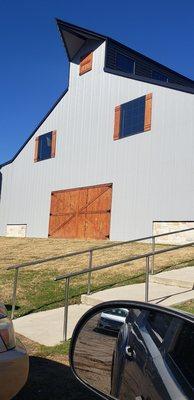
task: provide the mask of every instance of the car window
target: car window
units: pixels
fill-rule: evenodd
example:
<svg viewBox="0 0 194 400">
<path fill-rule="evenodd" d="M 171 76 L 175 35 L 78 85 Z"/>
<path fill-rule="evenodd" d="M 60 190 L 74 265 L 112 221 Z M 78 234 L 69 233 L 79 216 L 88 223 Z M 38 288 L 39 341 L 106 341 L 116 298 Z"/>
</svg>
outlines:
<svg viewBox="0 0 194 400">
<path fill-rule="evenodd" d="M 104 311 L 107 314 L 109 314 L 122 317 L 126 317 L 128 314 L 128 310 L 123 308 L 117 308 L 113 309 L 108 309 Z"/>
<path fill-rule="evenodd" d="M 187 380 L 194 389 L 194 324 L 188 323 L 184 323 L 184 324 L 179 334 L 175 344 L 173 348 L 169 353 L 169 354 L 176 365 Z"/>
<path fill-rule="evenodd" d="M 150 329 L 150 333 L 152 333 L 158 341 L 162 343 L 168 328 L 172 320 L 172 317 L 163 313 L 157 312 L 154 311 L 149 313 L 147 321 Z"/>
</svg>

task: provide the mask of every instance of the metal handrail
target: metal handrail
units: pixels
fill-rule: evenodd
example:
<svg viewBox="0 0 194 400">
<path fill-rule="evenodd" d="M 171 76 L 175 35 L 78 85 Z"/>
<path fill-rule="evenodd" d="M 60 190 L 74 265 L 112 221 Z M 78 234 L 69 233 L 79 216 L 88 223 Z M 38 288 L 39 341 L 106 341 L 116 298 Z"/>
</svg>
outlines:
<svg viewBox="0 0 194 400">
<path fill-rule="evenodd" d="M 44 259 L 40 259 L 35 261 L 31 261 L 24 263 L 12 265 L 7 268 L 7 270 L 9 270 L 26 267 L 44 263 L 51 261 L 55 261 L 64 258 L 73 257 L 78 255 L 85 254 L 91 251 L 93 251 L 92 252 L 101 250 L 118 246 L 120 246 L 136 242 L 144 241 L 150 239 L 166 236 L 171 235 L 178 233 L 194 230 L 194 228 L 186 228 L 188 229 L 179 230 L 165 233 L 161 234 L 143 237 L 134 239 L 127 241 L 123 241 L 103 246 L 97 246 L 93 247 L 83 250 L 75 252 L 65 254 L 60 256 L 52 257 Z"/>
<path fill-rule="evenodd" d="M 40 259 L 35 261 L 31 261 L 24 263 L 9 266 L 6 270 L 15 270 L 15 274 L 13 282 L 12 305 L 11 317 L 13 320 L 15 310 L 17 290 L 18 279 L 19 269 L 21 268 L 30 267 L 41 264 L 49 262 L 76 256 L 89 253 L 89 258 L 88 263 L 89 269 L 92 269 L 93 252 L 111 248 L 113 247 L 126 245 L 131 243 L 145 241 L 151 239 L 152 241 L 152 249 L 153 253 L 152 260 L 152 274 L 154 270 L 154 263 L 155 243 L 155 239 L 161 237 L 194 230 L 194 228 L 188 228 L 184 229 L 155 235 L 143 237 L 121 242 L 113 243 L 103 246 L 97 246 L 89 248 L 84 250 L 73 252 L 58 256 L 48 258 L 44 259 Z M 88 274 L 88 287 L 87 294 L 90 294 L 91 274 Z"/>
<path fill-rule="evenodd" d="M 54 278 L 55 281 L 65 280 L 65 298 L 64 313 L 63 336 L 63 340 L 66 341 L 67 339 L 68 312 L 69 302 L 69 292 L 70 280 L 71 278 L 85 274 L 91 275 L 92 273 L 108 268 L 130 262 L 146 258 L 146 271 L 145 294 L 145 302 L 148 302 L 149 298 L 149 286 L 150 264 L 150 257 L 168 252 L 173 251 L 192 246 L 194 246 L 194 242 L 191 242 L 184 245 L 180 245 L 165 249 L 154 251 L 147 253 L 124 259 L 107 264 L 95 267 L 96 268 L 87 268 L 80 271 L 76 271 L 71 273 Z"/>
</svg>

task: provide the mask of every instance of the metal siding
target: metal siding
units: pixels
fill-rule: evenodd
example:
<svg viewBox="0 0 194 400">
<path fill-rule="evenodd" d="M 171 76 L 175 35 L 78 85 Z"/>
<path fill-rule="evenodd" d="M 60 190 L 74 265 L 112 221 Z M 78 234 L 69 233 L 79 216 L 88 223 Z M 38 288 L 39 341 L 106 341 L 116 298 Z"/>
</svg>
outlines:
<svg viewBox="0 0 194 400">
<path fill-rule="evenodd" d="M 113 182 L 111 224 L 111 240 L 121 240 L 151 234 L 153 220 L 194 220 L 194 186 L 193 182 L 194 160 L 194 120 L 193 115 L 194 99 L 192 95 L 158 86 L 105 73 L 103 69 L 104 64 L 105 42 L 93 52 L 93 70 L 79 77 L 79 63 L 71 64 L 69 90 L 18 156 L 13 163 L 2 168 L 3 180 L 0 213 L 0 234 L 5 235 L 6 224 L 27 224 L 27 236 L 46 237 L 48 233 L 51 191 Z M 153 93 L 152 127 L 151 131 L 113 141 L 115 106 L 146 94 Z M 34 163 L 34 145 L 36 136 L 57 129 L 56 158 Z"/>
</svg>

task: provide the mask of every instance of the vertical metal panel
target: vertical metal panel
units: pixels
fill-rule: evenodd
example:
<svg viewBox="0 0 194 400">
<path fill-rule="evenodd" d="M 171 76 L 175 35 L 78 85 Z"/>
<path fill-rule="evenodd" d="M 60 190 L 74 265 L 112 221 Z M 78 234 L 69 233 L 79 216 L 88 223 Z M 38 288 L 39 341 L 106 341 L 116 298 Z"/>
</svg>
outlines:
<svg viewBox="0 0 194 400">
<path fill-rule="evenodd" d="M 151 234 L 153 220 L 194 220 L 194 185 L 193 181 L 194 161 L 194 119 L 193 115 L 194 97 L 189 94 L 105 73 L 103 69 L 104 64 L 105 44 L 103 43 L 93 51 L 93 69 L 80 77 L 78 60 L 82 54 L 78 55 L 77 61 L 71 65 L 69 91 L 44 122 L 13 163 L 2 168 L 3 177 L 0 210 L 0 234 L 4 235 L 6 231 L 6 224 L 27 224 L 27 236 L 46 237 L 48 233 L 51 191 L 88 186 L 112 182 L 113 186 L 111 225 L 111 240 L 121 240 Z M 152 126 L 150 131 L 113 141 L 115 106 L 149 93 L 153 93 L 152 108 Z M 55 158 L 34 163 L 34 142 L 36 136 L 57 129 L 57 150 Z M 88 43 L 88 51 L 92 49 L 91 43 Z"/>
</svg>

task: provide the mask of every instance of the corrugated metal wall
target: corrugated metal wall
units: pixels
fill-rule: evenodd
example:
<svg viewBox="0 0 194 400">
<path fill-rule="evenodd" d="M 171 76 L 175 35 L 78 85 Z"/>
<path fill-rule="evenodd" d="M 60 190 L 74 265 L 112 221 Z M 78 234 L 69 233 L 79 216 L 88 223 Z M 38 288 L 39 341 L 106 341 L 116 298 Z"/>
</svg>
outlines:
<svg viewBox="0 0 194 400">
<path fill-rule="evenodd" d="M 153 220 L 194 220 L 194 185 L 193 181 L 194 163 L 194 119 L 193 115 L 194 97 L 189 94 L 105 73 L 103 69 L 104 65 L 105 42 L 94 51 L 93 70 L 80 77 L 78 62 L 71 65 L 69 91 L 52 112 L 13 163 L 2 168 L 3 180 L 0 213 L 0 235 L 6 235 L 6 224 L 27 224 L 27 236 L 46 237 L 48 233 L 51 191 L 113 182 L 113 192 L 111 228 L 111 240 L 121 240 L 151 234 Z M 146 94 L 153 92 L 152 130 L 113 142 L 114 118 L 114 109 L 116 105 Z M 57 139 L 56 158 L 34 163 L 34 148 L 35 136 L 57 129 Z M 82 49 L 83 55 L 87 49 Z"/>
</svg>

